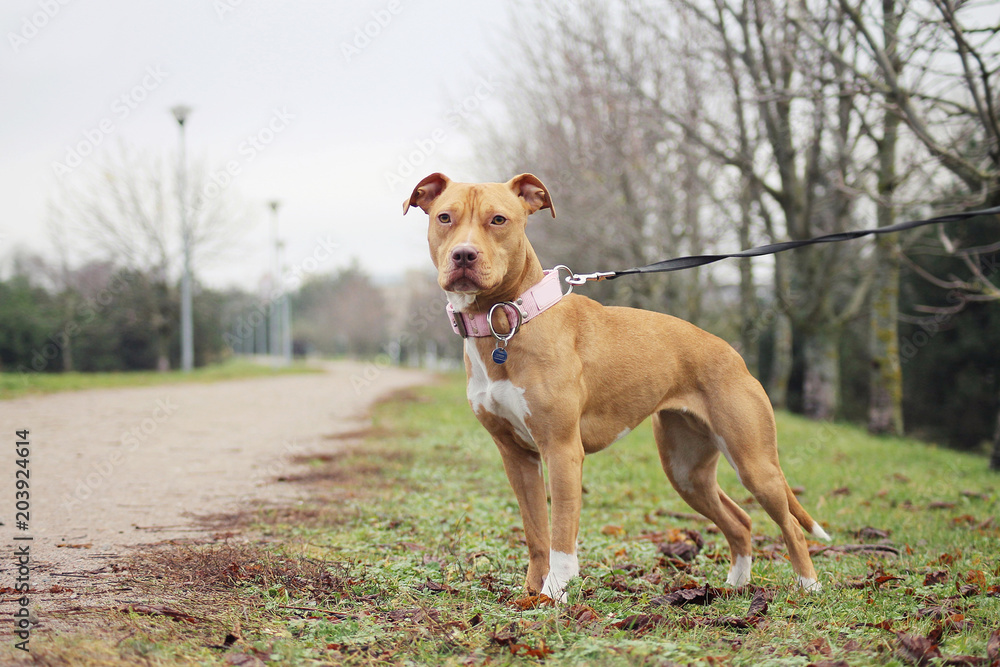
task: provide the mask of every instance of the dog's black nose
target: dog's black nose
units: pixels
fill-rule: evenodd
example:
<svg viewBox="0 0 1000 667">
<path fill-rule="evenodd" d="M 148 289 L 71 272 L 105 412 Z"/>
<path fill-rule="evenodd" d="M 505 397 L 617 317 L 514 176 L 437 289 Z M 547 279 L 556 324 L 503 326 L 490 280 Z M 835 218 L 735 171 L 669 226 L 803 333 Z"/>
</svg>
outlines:
<svg viewBox="0 0 1000 667">
<path fill-rule="evenodd" d="M 455 267 L 470 267 L 474 265 L 478 257 L 478 253 L 477 249 L 470 245 L 462 245 L 454 248 L 452 252 L 452 262 Z"/>
</svg>

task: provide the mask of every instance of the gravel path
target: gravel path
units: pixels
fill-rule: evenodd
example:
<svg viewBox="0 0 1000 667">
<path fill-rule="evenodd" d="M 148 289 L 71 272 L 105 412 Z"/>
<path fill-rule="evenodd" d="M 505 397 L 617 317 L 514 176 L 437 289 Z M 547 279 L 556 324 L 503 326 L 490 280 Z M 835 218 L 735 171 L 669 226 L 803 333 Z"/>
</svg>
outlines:
<svg viewBox="0 0 1000 667">
<path fill-rule="evenodd" d="M 1 536 L 7 551 L 17 531 L 14 522 L 15 430 L 30 429 L 31 524 L 32 589 L 45 593 L 51 586 L 86 586 L 92 572 L 105 570 L 108 562 L 133 545 L 204 536 L 208 529 L 192 520 L 194 516 L 237 510 L 250 501 L 294 502 L 298 485 L 274 483 L 276 477 L 295 471 L 290 456 L 326 451 L 339 445 L 325 436 L 356 430 L 368 424 L 367 410 L 380 398 L 396 390 L 433 381 L 428 373 L 346 362 L 324 365 L 325 373 L 217 382 L 94 390 L 22 398 L 0 402 L 4 458 L 0 502 Z M 12 557 L 0 559 L 0 588 L 12 585 Z"/>
</svg>

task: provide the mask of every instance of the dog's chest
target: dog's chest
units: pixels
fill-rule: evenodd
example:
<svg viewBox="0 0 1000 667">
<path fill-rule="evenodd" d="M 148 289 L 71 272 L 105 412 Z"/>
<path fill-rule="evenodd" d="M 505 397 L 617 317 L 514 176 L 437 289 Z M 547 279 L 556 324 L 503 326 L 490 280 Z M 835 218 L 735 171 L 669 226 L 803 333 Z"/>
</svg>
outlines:
<svg viewBox="0 0 1000 667">
<path fill-rule="evenodd" d="M 517 386 L 509 380 L 491 380 L 488 374 L 486 365 L 480 354 L 474 341 L 466 340 L 465 349 L 470 361 L 470 371 L 467 388 L 467 395 L 474 411 L 478 415 L 482 409 L 498 418 L 508 422 L 518 437 L 531 447 L 535 447 L 535 441 L 525 421 L 531 413 L 523 388 Z"/>
</svg>

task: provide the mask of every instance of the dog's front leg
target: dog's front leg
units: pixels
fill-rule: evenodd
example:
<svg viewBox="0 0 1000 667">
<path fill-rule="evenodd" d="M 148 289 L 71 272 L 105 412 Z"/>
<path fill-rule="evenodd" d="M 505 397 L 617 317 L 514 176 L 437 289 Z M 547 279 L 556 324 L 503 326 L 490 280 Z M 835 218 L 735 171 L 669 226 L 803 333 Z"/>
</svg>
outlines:
<svg viewBox="0 0 1000 667">
<path fill-rule="evenodd" d="M 550 542 L 548 522 L 547 500 L 541 458 L 537 452 L 527 450 L 514 443 L 506 442 L 499 438 L 493 438 L 501 454 L 507 477 L 514 492 L 519 506 L 529 552 L 529 564 L 525 582 L 527 590 L 533 594 L 537 594 L 542 590 L 544 577 L 549 570 L 549 558 Z"/>
<path fill-rule="evenodd" d="M 582 503 L 582 467 L 584 455 L 582 444 L 578 441 L 559 444 L 545 449 L 544 455 L 549 474 L 552 510 L 552 533 L 548 573 L 543 584 L 541 592 L 557 602 L 567 602 L 566 589 L 570 580 L 579 574 L 577 550 L 577 541 Z"/>
</svg>

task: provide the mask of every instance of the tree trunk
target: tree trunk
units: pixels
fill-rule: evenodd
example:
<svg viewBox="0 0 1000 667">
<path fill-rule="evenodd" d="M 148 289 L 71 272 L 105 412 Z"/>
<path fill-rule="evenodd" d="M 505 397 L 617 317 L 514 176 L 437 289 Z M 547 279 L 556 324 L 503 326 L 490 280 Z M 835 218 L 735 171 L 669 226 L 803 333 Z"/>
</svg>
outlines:
<svg viewBox="0 0 1000 667">
<path fill-rule="evenodd" d="M 805 340 L 803 349 L 805 369 L 803 392 L 803 405 L 805 415 L 813 419 L 822 420 L 834 419 L 839 401 L 839 357 L 838 332 L 832 328 L 810 333 Z"/>
<path fill-rule="evenodd" d="M 898 245 L 895 239 L 882 237 L 877 243 L 875 261 L 875 289 L 872 299 L 870 318 L 870 346 L 871 360 L 868 429 L 871 433 L 898 435 L 903 435 L 902 390 L 902 373 L 899 355 L 898 332 L 897 326 L 899 283 Z"/>
<path fill-rule="evenodd" d="M 784 313 L 777 311 L 774 318 L 774 337 L 771 373 L 768 392 L 772 405 L 775 409 L 787 409 L 787 398 L 789 379 L 792 371 L 793 349 L 793 340 L 791 319 Z"/>
<path fill-rule="evenodd" d="M 760 378 L 759 359 L 759 335 L 757 321 L 759 315 L 754 278 L 750 259 L 741 259 L 739 263 L 740 279 L 741 353 L 750 372 L 756 377 Z M 744 177 L 740 195 L 741 221 L 739 239 L 741 248 L 750 248 L 751 230 L 752 219 L 751 214 L 752 196 L 748 178 Z"/>
<path fill-rule="evenodd" d="M 998 409 L 996 428 L 993 437 L 993 441 L 992 454 L 990 460 L 990 469 L 996 471 L 1000 471 L 1000 409 Z"/>
<path fill-rule="evenodd" d="M 877 238 L 874 269 L 875 276 L 870 315 L 870 349 L 871 359 L 868 429 L 871 433 L 903 435 L 902 393 L 902 378 L 898 340 L 899 246 L 897 236 Z M 894 192 L 897 183 L 896 162 L 898 128 L 901 120 L 896 112 L 896 99 L 891 93 L 886 96 L 882 138 L 879 142 L 878 204 L 877 215 L 880 228 L 895 223 Z M 895 9 L 895 0 L 882 0 L 885 52 L 898 72 L 901 66 L 897 48 L 898 19 Z"/>
</svg>

